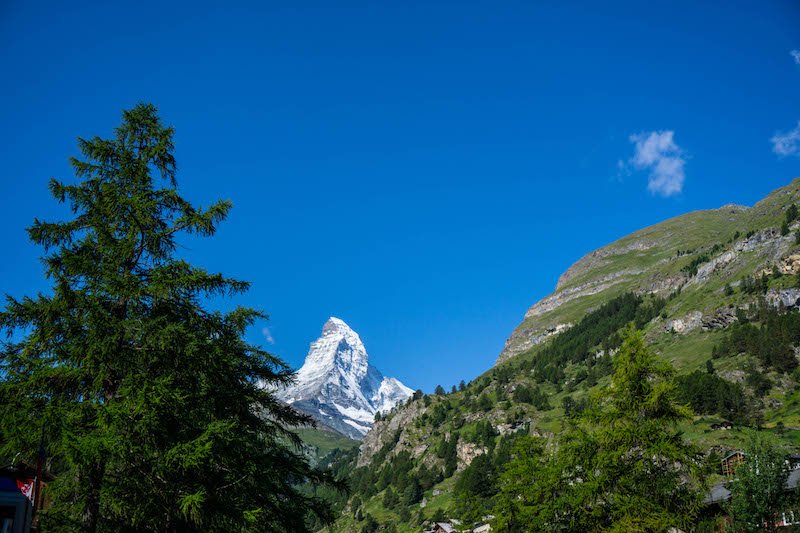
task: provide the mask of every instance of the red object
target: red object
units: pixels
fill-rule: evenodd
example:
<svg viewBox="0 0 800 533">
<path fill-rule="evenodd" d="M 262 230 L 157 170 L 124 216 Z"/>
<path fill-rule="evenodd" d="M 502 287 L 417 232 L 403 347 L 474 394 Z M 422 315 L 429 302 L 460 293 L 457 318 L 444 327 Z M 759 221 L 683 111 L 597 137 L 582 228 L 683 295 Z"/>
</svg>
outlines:
<svg viewBox="0 0 800 533">
<path fill-rule="evenodd" d="M 17 478 L 16 483 L 18 488 L 22 494 L 32 502 L 33 500 L 33 495 L 34 479 L 28 478 Z"/>
</svg>

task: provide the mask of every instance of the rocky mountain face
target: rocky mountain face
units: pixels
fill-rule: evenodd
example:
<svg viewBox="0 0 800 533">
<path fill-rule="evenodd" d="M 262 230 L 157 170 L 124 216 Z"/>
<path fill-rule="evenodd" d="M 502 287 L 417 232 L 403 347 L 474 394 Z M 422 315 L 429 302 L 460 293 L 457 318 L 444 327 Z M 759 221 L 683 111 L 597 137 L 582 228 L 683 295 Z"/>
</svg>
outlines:
<svg viewBox="0 0 800 533">
<path fill-rule="evenodd" d="M 332 317 L 324 324 L 321 336 L 311 345 L 303 366 L 297 373 L 296 383 L 277 393 L 278 397 L 300 410 L 309 414 L 323 425 L 351 438 L 361 439 L 372 426 L 376 413 L 386 413 L 412 395 L 413 391 L 394 378 L 383 376 L 380 371 L 369 363 L 367 351 L 358 334 L 340 319 Z"/>
<path fill-rule="evenodd" d="M 626 291 L 642 294 L 667 295 L 680 288 L 700 290 L 716 279 L 729 278 L 738 273 L 757 274 L 752 268 L 755 263 L 767 267 L 778 266 L 783 274 L 800 270 L 800 264 L 795 265 L 796 256 L 786 256 L 795 244 L 796 221 L 788 234 L 780 235 L 780 219 L 786 206 L 798 200 L 800 181 L 796 180 L 792 184 L 774 192 L 751 208 L 730 204 L 717 209 L 692 212 L 643 229 L 584 256 L 560 276 L 554 292 L 536 303 L 528 310 L 522 322 L 512 333 L 497 361 L 503 362 L 542 343 L 554 334 L 565 330 L 589 310 L 601 304 L 610 297 Z M 716 312 L 713 299 L 706 299 L 707 308 L 686 310 L 704 315 Z M 704 254 L 708 256 L 696 269 L 682 269 L 688 261 Z"/>
</svg>

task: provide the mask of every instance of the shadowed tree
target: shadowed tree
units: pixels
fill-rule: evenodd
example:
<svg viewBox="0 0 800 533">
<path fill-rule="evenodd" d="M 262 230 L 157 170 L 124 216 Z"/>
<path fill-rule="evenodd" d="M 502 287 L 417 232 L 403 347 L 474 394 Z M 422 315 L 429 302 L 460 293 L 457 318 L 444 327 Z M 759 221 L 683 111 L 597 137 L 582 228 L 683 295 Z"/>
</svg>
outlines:
<svg viewBox="0 0 800 533">
<path fill-rule="evenodd" d="M 202 210 L 190 204 L 177 193 L 172 128 L 163 126 L 153 105 L 141 104 L 126 112 L 112 139 L 78 139 L 82 159 L 71 159 L 78 183 L 49 182 L 52 195 L 71 209 L 72 219 L 60 222 L 35 221 L 28 231 L 31 241 L 45 248 L 44 266 L 52 288 L 44 294 L 19 300 L 9 297 L 0 317 L 0 326 L 9 333 L 0 353 L 0 453 L 7 458 L 17 457 L 33 462 L 42 432 L 55 478 L 49 488 L 50 508 L 41 516 L 44 531 L 302 531 L 308 512 L 329 519 L 326 505 L 297 489 L 302 482 L 329 483 L 328 477 L 309 466 L 299 449 L 299 440 L 288 428 L 310 420 L 277 401 L 269 390 L 292 379 L 284 362 L 242 339 L 246 328 L 265 315 L 253 309 L 237 308 L 225 313 L 207 308 L 208 297 L 246 292 L 249 285 L 193 266 L 175 255 L 178 234 L 211 236 L 232 206 L 224 200 Z"/>
</svg>

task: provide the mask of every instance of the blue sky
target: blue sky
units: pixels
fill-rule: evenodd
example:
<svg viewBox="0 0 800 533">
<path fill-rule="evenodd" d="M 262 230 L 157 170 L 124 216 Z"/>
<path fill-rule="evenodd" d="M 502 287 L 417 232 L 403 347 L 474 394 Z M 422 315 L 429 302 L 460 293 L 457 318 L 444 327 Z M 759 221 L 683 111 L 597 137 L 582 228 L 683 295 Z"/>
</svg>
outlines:
<svg viewBox="0 0 800 533">
<path fill-rule="evenodd" d="M 251 292 L 229 303 L 263 307 L 272 317 L 249 334 L 297 367 L 330 314 L 344 319 L 360 333 L 376 366 L 424 391 L 472 378 L 491 366 L 506 339 L 531 304 L 552 291 L 559 274 L 582 255 L 636 229 L 688 211 L 731 203 L 751 204 L 800 174 L 800 52 L 800 5 L 795 2 L 338 2 L 232 5 L 153 3 L 35 3 L 6 0 L 0 4 L 0 159 L 0 211 L 4 256 L 0 264 L 0 292 L 19 296 L 46 289 L 38 259 L 41 251 L 27 242 L 24 230 L 34 218 L 58 218 L 66 215 L 47 194 L 47 178 L 71 179 L 68 163 L 77 136 L 109 135 L 123 109 L 145 100 L 157 104 L 165 121 L 175 126 L 181 191 L 192 201 L 206 205 L 219 197 L 233 200 L 234 212 L 212 240 L 185 240 L 184 256 L 208 268 L 253 282 Z M 275 344 L 261 335 L 267 325 Z"/>
</svg>

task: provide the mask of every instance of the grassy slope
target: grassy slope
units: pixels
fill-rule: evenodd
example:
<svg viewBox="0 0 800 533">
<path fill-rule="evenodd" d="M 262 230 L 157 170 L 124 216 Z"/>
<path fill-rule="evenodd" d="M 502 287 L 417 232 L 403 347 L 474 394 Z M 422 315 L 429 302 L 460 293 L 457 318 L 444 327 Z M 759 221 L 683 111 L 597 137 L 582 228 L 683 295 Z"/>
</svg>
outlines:
<svg viewBox="0 0 800 533">
<path fill-rule="evenodd" d="M 630 273 L 617 280 L 613 286 L 597 294 L 572 300 L 552 311 L 538 316 L 526 317 L 516 330 L 539 332 L 557 324 L 577 321 L 589 310 L 623 292 L 642 289 L 655 279 L 679 275 L 682 267 L 691 262 L 693 258 L 717 244 L 728 244 L 737 231 L 743 236 L 750 232 L 780 225 L 785 207 L 800 199 L 800 179 L 796 179 L 789 185 L 772 193 L 750 209 L 727 206 L 717 209 L 692 212 L 640 230 L 599 250 L 602 259 L 587 255 L 570 268 L 571 277 L 559 287 L 555 294 L 597 281 L 611 274 L 622 272 L 641 271 L 640 273 Z M 706 294 L 698 294 L 694 300 L 682 299 L 687 310 L 698 304 L 714 305 L 713 299 Z M 715 279 L 720 288 L 727 282 L 738 278 L 734 275 L 729 279 Z M 737 270 L 752 270 L 752 264 L 742 264 Z M 648 246 L 645 250 L 630 249 L 637 244 Z M 693 252 L 676 259 L 679 250 Z"/>
<path fill-rule="evenodd" d="M 319 459 L 336 449 L 347 450 L 358 446 L 359 442 L 332 431 L 320 428 L 301 428 L 296 431 L 305 444 L 313 448 L 315 452 L 315 456 Z"/>
</svg>

